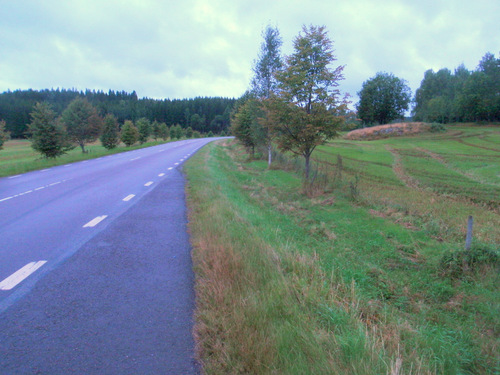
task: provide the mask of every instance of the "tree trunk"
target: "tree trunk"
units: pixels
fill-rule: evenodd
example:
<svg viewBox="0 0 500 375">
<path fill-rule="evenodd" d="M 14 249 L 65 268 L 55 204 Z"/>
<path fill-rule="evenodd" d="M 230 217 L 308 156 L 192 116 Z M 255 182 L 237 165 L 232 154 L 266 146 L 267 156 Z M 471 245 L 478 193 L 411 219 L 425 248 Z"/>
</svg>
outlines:
<svg viewBox="0 0 500 375">
<path fill-rule="evenodd" d="M 270 142 L 268 145 L 268 167 L 270 167 L 272 162 L 272 146 Z"/>
<path fill-rule="evenodd" d="M 82 151 L 82 153 L 86 153 L 85 148 L 85 144 L 82 142 L 80 142 L 79 145 L 81 147 Z"/>
<path fill-rule="evenodd" d="M 304 154 L 305 160 L 305 177 L 307 181 L 309 179 L 310 165 L 310 154 L 306 154 L 305 156 Z"/>
</svg>

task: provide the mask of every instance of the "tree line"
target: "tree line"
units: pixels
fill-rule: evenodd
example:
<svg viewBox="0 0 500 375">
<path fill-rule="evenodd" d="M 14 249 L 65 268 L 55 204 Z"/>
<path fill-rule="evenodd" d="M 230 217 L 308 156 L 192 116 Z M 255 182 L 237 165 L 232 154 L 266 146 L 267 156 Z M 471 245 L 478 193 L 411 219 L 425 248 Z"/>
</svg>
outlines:
<svg viewBox="0 0 500 375">
<path fill-rule="evenodd" d="M 431 70 L 426 71 L 420 86 L 416 91 L 414 102 L 415 106 L 413 112 L 414 119 L 419 121 L 438 122 L 442 123 L 457 122 L 482 121 L 489 122 L 500 121 L 500 57 L 496 58 L 492 53 L 486 53 L 481 60 L 475 70 L 470 71 L 462 64 L 452 73 L 449 69 L 445 68 L 435 72 Z"/>
<path fill-rule="evenodd" d="M 376 76 L 364 82 L 361 90 L 358 94 L 360 100 L 357 106 L 357 114 L 364 124 L 384 124 L 397 119 L 403 119 L 412 102 L 413 106 L 413 120 L 419 121 L 443 123 L 456 122 L 491 122 L 500 121 L 500 59 L 490 53 L 486 53 L 479 63 L 477 69 L 473 71 L 467 70 L 464 65 L 460 65 L 453 73 L 446 68 L 437 71 L 427 70 L 412 101 L 411 91 L 405 80 L 388 73 L 379 72 Z"/>
<path fill-rule="evenodd" d="M 0 120 L 5 121 L 5 131 L 10 133 L 11 138 L 23 138 L 27 136 L 28 125 L 31 121 L 30 114 L 37 103 L 47 102 L 58 117 L 75 98 L 84 98 L 96 109 L 99 116 L 104 117 L 111 113 L 121 126 L 127 119 L 134 122 L 141 118 L 145 118 L 152 122 L 164 123 L 170 127 L 178 124 L 184 129 L 190 127 L 195 131 L 206 134 L 210 132 L 217 134 L 228 131 L 230 124 L 230 114 L 235 102 L 234 98 L 214 97 L 200 97 L 189 99 L 151 99 L 147 98 L 139 99 L 135 91 L 131 93 L 110 90 L 107 92 L 91 90 L 79 91 L 71 89 L 57 89 L 33 90 L 24 90 L 8 91 L 0 94 Z"/>
<path fill-rule="evenodd" d="M 31 120 L 28 125 L 26 133 L 31 142 L 32 148 L 47 158 L 55 158 L 62 155 L 75 147 L 80 147 L 83 153 L 87 152 L 86 146 L 99 138 L 103 146 L 108 149 L 116 148 L 122 141 L 128 148 L 138 142 L 142 144 L 146 142 L 151 138 L 155 140 L 179 139 L 184 137 L 189 138 L 198 138 L 203 135 L 189 126 L 185 129 L 178 124 L 169 127 L 163 122 L 154 121 L 150 122 L 148 118 L 143 117 L 134 122 L 127 119 L 120 128 L 119 122 L 113 114 L 108 114 L 103 118 L 98 115 L 98 111 L 86 98 L 76 97 L 64 110 L 60 116 L 54 111 L 48 102 L 40 102 L 35 105 L 30 115 Z M 5 122 L 1 121 L 0 126 L 0 142 L 2 137 L 1 131 Z M 208 136 L 213 136 L 213 132 L 209 131 Z"/>
</svg>

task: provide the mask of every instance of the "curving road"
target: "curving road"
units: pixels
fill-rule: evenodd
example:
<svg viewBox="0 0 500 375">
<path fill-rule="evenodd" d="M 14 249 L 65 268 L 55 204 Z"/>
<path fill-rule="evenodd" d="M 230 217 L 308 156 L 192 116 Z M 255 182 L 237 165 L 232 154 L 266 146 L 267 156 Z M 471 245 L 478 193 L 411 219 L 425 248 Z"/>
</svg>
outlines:
<svg viewBox="0 0 500 375">
<path fill-rule="evenodd" d="M 193 356 L 192 319 L 194 298 L 189 239 L 187 235 L 183 177 L 179 169 L 183 162 L 212 139 L 199 139 L 172 143 L 0 179 L 0 373 L 23 373 L 61 374 L 74 373 L 139 373 L 143 374 L 168 373 L 194 374 L 199 372 Z"/>
</svg>

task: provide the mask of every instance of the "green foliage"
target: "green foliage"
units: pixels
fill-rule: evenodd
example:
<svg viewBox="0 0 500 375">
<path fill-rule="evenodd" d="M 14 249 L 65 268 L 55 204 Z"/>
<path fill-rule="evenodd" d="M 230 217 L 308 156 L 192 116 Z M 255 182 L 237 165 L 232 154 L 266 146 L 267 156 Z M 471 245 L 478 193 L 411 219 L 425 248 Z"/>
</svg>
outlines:
<svg viewBox="0 0 500 375">
<path fill-rule="evenodd" d="M 133 122 L 127 119 L 121 129 L 121 141 L 128 147 L 132 146 L 134 144 L 138 141 L 139 137 L 139 133 L 138 129 L 134 126 Z"/>
<path fill-rule="evenodd" d="M 445 126 L 441 123 L 431 123 L 430 126 L 429 131 L 434 133 L 441 132 L 445 132 L 446 130 Z"/>
<path fill-rule="evenodd" d="M 365 124 L 387 124 L 394 120 L 404 118 L 404 112 L 408 109 L 411 98 L 411 91 L 406 82 L 392 74 L 379 72 L 376 76 L 363 83 L 362 88 L 358 95 L 360 99 L 357 105 L 358 115 Z"/>
<path fill-rule="evenodd" d="M 176 125 L 171 127 L 170 130 L 170 137 L 173 139 L 181 139 L 183 136 L 183 130 L 179 123 Z"/>
<path fill-rule="evenodd" d="M 97 109 L 100 114 L 113 114 L 121 125 L 126 120 L 136 121 L 139 117 L 146 117 L 150 121 L 164 122 L 169 126 L 179 123 L 184 127 L 189 126 L 189 117 L 184 116 L 186 112 L 195 113 L 206 119 L 201 128 L 197 128 L 192 125 L 193 130 L 206 132 L 210 130 L 218 132 L 229 128 L 229 115 L 236 99 L 219 97 L 200 97 L 188 99 L 161 99 L 139 98 L 135 92 L 130 93 L 110 90 L 107 92 L 91 90 L 80 91 L 60 89 L 39 90 L 24 90 L 8 91 L 0 94 L 0 118 L 6 121 L 7 130 L 11 133 L 12 138 L 21 138 L 25 136 L 26 127 L 30 120 L 30 113 L 35 103 L 46 101 L 50 103 L 56 115 L 60 115 L 72 100 L 78 97 L 85 98 Z"/>
<path fill-rule="evenodd" d="M 160 123 L 158 121 L 154 120 L 151 124 L 151 134 L 153 138 L 155 141 L 159 138 L 161 138 L 159 135 L 159 127 Z"/>
<path fill-rule="evenodd" d="M 282 45 L 282 40 L 280 36 L 279 30 L 268 25 L 262 34 L 264 41 L 262 42 L 260 51 L 257 59 L 254 64 L 253 70 L 254 72 L 254 76 L 251 83 L 252 87 L 252 91 L 257 98 L 269 98 L 271 95 L 276 93 L 278 84 L 276 77 L 276 73 L 280 71 L 283 65 L 281 58 L 280 49 Z"/>
<path fill-rule="evenodd" d="M 103 128 L 102 133 L 100 137 L 100 141 L 105 148 L 109 150 L 117 147 L 120 142 L 119 131 L 119 127 L 118 123 L 116 119 L 113 115 L 109 114 L 104 118 L 103 124 Z"/>
<path fill-rule="evenodd" d="M 3 147 L 3 144 L 8 140 L 10 139 L 10 135 L 9 132 L 6 131 L 6 124 L 4 120 L 0 120 L 0 151 Z"/>
<path fill-rule="evenodd" d="M 95 141 L 99 137 L 102 126 L 102 119 L 98 116 L 97 111 L 85 98 L 79 98 L 74 99 L 63 112 L 61 117 L 63 122 L 66 127 L 70 141 L 74 142 L 80 146 L 83 152 L 86 152 L 85 148 L 85 144 Z"/>
<path fill-rule="evenodd" d="M 214 137 L 214 135 L 211 130 L 207 135 L 207 137 Z"/>
<path fill-rule="evenodd" d="M 170 137 L 170 131 L 167 125 L 163 122 L 158 125 L 158 132 L 157 137 L 160 138 L 165 141 Z"/>
<path fill-rule="evenodd" d="M 143 117 L 137 120 L 136 124 L 135 124 L 137 128 L 139 133 L 139 137 L 138 139 L 140 144 L 147 142 L 151 133 L 151 124 L 148 119 Z"/>
<path fill-rule="evenodd" d="M 232 118 L 231 127 L 231 132 L 242 145 L 253 154 L 258 143 L 258 135 L 256 130 L 259 126 L 257 119 L 257 102 L 253 99 L 248 99 L 244 104 L 240 106 Z"/>
<path fill-rule="evenodd" d="M 426 71 L 420 86 L 415 92 L 415 106 L 413 112 L 414 118 L 419 121 L 436 122 L 444 123 L 462 121 L 487 121 L 491 122 L 500 120 L 500 98 L 498 94 L 500 90 L 500 59 L 487 52 L 480 62 L 476 71 L 469 71 L 462 64 L 453 72 L 445 68 L 435 72 L 431 70 Z"/>
<path fill-rule="evenodd" d="M 185 131 L 186 137 L 187 138 L 192 138 L 193 136 L 193 130 L 190 126 L 188 127 L 187 127 Z"/>
<path fill-rule="evenodd" d="M 452 278 L 462 278 L 469 275 L 473 275 L 479 271 L 485 266 L 489 266 L 498 271 L 500 268 L 500 249 L 495 249 L 487 245 L 477 244 L 466 250 L 450 251 L 446 252 L 441 258 L 439 264 L 440 273 Z"/>
<path fill-rule="evenodd" d="M 194 129 L 196 129 L 202 132 L 204 132 L 206 129 L 206 121 L 205 117 L 200 116 L 197 112 L 190 117 L 189 126 L 190 126 Z"/>
<path fill-rule="evenodd" d="M 31 113 L 31 121 L 28 128 L 28 134 L 30 138 L 32 148 L 47 158 L 55 158 L 65 153 L 74 147 L 69 142 L 67 133 L 65 128 L 57 118 L 55 113 L 51 108 L 49 104 L 44 102 L 45 103 L 37 103 Z"/>
<path fill-rule="evenodd" d="M 194 130 L 193 133 L 193 138 L 201 138 L 202 136 L 200 132 L 196 130 Z"/>
<path fill-rule="evenodd" d="M 283 151 L 290 151 L 305 158 L 305 176 L 309 178 L 309 160 L 314 149 L 336 135 L 336 130 L 343 121 L 340 117 L 335 116 L 335 111 L 344 104 L 339 101 L 340 92 L 337 88 L 342 78 L 343 65 L 332 69 L 328 66 L 337 60 L 333 53 L 333 44 L 327 35 L 325 27 L 312 26 L 308 28 L 304 26 L 302 32 L 294 41 L 294 53 L 286 58 L 286 63 L 284 69 L 276 75 L 279 82 L 279 96 L 266 101 L 264 105 L 270 126 L 278 146 Z"/>
</svg>

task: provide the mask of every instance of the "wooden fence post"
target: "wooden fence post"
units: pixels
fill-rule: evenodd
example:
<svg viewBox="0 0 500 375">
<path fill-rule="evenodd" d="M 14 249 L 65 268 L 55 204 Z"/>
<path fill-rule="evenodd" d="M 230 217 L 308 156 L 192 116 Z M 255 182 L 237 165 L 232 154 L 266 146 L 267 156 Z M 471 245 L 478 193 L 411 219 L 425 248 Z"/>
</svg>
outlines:
<svg viewBox="0 0 500 375">
<path fill-rule="evenodd" d="M 472 240 L 473 233 L 473 216 L 469 216 L 468 219 L 467 231 L 466 240 L 465 249 L 468 250 L 470 249 Z"/>
</svg>

